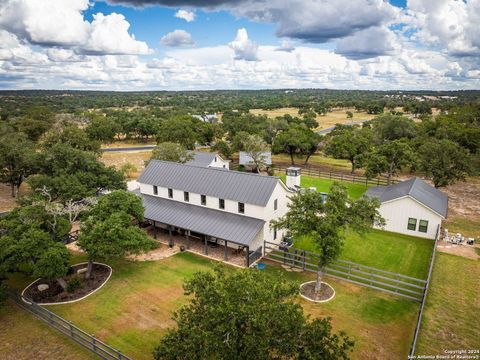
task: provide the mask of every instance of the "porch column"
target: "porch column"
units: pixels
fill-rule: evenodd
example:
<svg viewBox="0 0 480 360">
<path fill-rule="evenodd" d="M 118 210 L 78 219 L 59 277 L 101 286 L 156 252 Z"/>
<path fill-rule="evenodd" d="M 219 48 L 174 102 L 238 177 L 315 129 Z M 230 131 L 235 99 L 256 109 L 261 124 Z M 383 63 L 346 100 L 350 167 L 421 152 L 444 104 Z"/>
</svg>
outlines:
<svg viewBox="0 0 480 360">
<path fill-rule="evenodd" d="M 208 255 L 208 248 L 207 239 L 207 235 L 204 235 L 204 254 L 207 255 Z"/>
<path fill-rule="evenodd" d="M 247 268 L 250 267 L 249 254 L 249 246 L 246 246 L 246 260 Z"/>
<path fill-rule="evenodd" d="M 156 221 L 153 221 L 153 229 L 154 239 L 157 239 L 157 234 Z"/>
<path fill-rule="evenodd" d="M 224 260 L 227 261 L 228 261 L 228 241 L 226 240 L 224 240 Z"/>
<path fill-rule="evenodd" d="M 186 230 L 186 233 L 187 244 L 186 246 L 188 250 L 190 247 L 190 231 L 188 230 Z"/>
<path fill-rule="evenodd" d="M 169 240 L 168 245 L 171 247 L 175 246 L 174 245 L 174 243 L 172 233 L 172 228 L 169 224 L 168 228 L 169 232 Z"/>
</svg>

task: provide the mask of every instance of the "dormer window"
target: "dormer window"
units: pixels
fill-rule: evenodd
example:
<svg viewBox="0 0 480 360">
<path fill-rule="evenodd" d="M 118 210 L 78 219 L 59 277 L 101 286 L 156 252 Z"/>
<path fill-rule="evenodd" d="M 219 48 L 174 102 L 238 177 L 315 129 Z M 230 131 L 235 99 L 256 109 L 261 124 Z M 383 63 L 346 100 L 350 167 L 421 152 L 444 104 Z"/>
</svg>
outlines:
<svg viewBox="0 0 480 360">
<path fill-rule="evenodd" d="M 206 200 L 206 195 L 201 195 L 201 205 L 206 205 L 207 201 Z"/>
<path fill-rule="evenodd" d="M 184 192 L 184 200 L 185 202 L 189 202 L 189 192 Z"/>
<path fill-rule="evenodd" d="M 245 213 L 245 205 L 244 203 L 240 203 L 239 201 L 238 206 L 238 213 L 243 214 Z"/>
<path fill-rule="evenodd" d="M 223 199 L 219 199 L 219 209 L 223 209 L 221 210 L 225 209 L 225 200 Z"/>
<path fill-rule="evenodd" d="M 154 195 L 158 195 L 158 187 L 154 185 L 153 186 L 153 193 Z"/>
<path fill-rule="evenodd" d="M 168 196 L 169 198 L 173 198 L 173 189 L 170 189 L 169 187 L 168 192 Z"/>
</svg>

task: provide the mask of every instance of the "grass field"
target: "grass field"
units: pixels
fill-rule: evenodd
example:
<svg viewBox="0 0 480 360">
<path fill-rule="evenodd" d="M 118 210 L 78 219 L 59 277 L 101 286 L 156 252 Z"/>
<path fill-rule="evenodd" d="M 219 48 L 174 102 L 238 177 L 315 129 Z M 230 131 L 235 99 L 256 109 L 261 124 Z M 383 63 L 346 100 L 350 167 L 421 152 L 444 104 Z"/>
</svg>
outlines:
<svg viewBox="0 0 480 360">
<path fill-rule="evenodd" d="M 344 246 L 340 259 L 355 262 L 363 265 L 422 279 L 426 279 L 428 272 L 429 261 L 433 248 L 433 243 L 431 240 L 418 238 L 400 234 L 377 230 L 373 230 L 363 235 L 350 231 L 346 233 Z M 315 246 L 308 237 L 295 240 L 295 247 L 309 251 L 316 252 Z"/>
<path fill-rule="evenodd" d="M 7 360 L 16 360 L 39 359 L 60 360 L 69 359 L 76 360 L 97 359 L 90 352 L 58 332 L 52 329 L 29 313 L 8 301 L 4 306 L 0 308 L 0 358 Z"/>
<path fill-rule="evenodd" d="M 152 350 L 166 330 L 174 324 L 171 318 L 173 312 L 186 302 L 186 298 L 183 294 L 182 283 L 197 271 L 210 269 L 218 263 L 190 253 L 180 253 L 164 260 L 152 262 L 113 262 L 113 277 L 99 292 L 80 302 L 67 305 L 54 306 L 49 308 L 88 332 L 92 333 L 109 344 L 135 359 L 150 359 Z M 331 316 L 334 330 L 344 330 L 357 342 L 352 359 L 376 359 L 380 358 L 399 359 L 405 358 L 414 328 L 418 304 L 410 301 L 346 283 L 328 279 L 336 291 L 336 298 L 327 304 L 314 304 L 298 299 L 309 315 L 322 317 Z M 313 274 L 299 273 L 289 273 L 278 267 L 268 264 L 266 270 L 288 278 L 299 283 L 312 279 Z M 27 279 L 15 278 L 16 284 L 25 283 Z M 223 266 L 230 271 L 235 271 L 235 268 Z M 76 257 L 77 262 L 82 258 Z"/>
<path fill-rule="evenodd" d="M 132 174 L 132 178 L 138 177 L 144 167 L 144 162 L 151 158 L 151 150 L 146 151 L 119 152 L 104 152 L 100 160 L 107 166 L 114 166 L 119 170 L 123 164 L 129 163 L 133 164 L 137 169 L 136 173 Z"/>
<path fill-rule="evenodd" d="M 307 188 L 312 187 L 316 187 L 318 192 L 322 192 L 329 193 L 330 189 L 334 182 L 334 180 L 301 176 L 301 186 Z M 349 182 L 339 182 L 346 187 L 349 195 L 353 199 L 357 199 L 361 197 L 368 188 L 364 185 L 360 184 L 356 184 Z M 279 174 L 278 176 L 285 182 L 286 178 L 286 174 Z"/>
<path fill-rule="evenodd" d="M 444 225 L 444 228 L 447 228 L 451 234 L 461 233 L 467 237 L 472 237 L 476 239 L 480 239 L 480 216 L 476 220 L 462 216 L 453 216 L 448 218 Z"/>
<path fill-rule="evenodd" d="M 347 124 L 353 122 L 351 121 L 368 120 L 373 119 L 374 115 L 368 114 L 365 112 L 358 112 L 353 108 L 343 108 L 339 109 L 335 109 L 324 116 L 317 115 L 316 119 L 319 124 L 318 129 L 322 129 L 332 127 L 338 123 Z M 266 115 L 269 117 L 274 118 L 278 116 L 282 116 L 287 114 L 296 117 L 302 117 L 298 113 L 298 108 L 281 108 L 277 109 L 268 110 L 256 109 L 251 109 L 250 112 L 255 115 Z M 353 114 L 353 119 L 347 119 L 346 111 L 351 111 Z"/>
<path fill-rule="evenodd" d="M 480 261 L 467 259 L 462 257 L 437 252 L 429 291 L 422 320 L 416 351 L 417 355 L 444 355 L 443 349 L 480 349 L 480 323 L 479 319 L 480 309 Z"/>
</svg>

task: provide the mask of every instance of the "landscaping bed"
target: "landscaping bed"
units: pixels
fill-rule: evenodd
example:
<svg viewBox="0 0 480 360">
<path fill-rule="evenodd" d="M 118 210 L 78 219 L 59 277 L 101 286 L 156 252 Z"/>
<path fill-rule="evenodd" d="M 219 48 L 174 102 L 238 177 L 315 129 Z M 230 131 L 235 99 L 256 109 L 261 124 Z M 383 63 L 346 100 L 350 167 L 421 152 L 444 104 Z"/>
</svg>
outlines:
<svg viewBox="0 0 480 360">
<path fill-rule="evenodd" d="M 58 303 L 74 301 L 83 298 L 101 287 L 108 279 L 112 271 L 110 267 L 106 265 L 95 263 L 93 266 L 92 276 L 88 279 L 84 279 L 84 273 L 78 273 L 79 270 L 86 269 L 87 263 L 81 264 L 73 265 L 69 274 L 64 279 L 68 285 L 65 291 L 56 280 L 39 279 L 31 284 L 23 291 L 22 296 L 28 301 L 33 301 L 40 304 L 53 303 Z M 39 285 L 45 285 L 49 287 L 42 291 L 39 289 Z"/>
<path fill-rule="evenodd" d="M 335 293 L 334 289 L 328 284 L 323 282 L 319 292 L 315 294 L 316 281 L 313 281 L 304 283 L 300 287 L 300 294 L 306 299 L 310 301 L 317 302 L 325 302 L 330 300 L 334 297 Z"/>
</svg>

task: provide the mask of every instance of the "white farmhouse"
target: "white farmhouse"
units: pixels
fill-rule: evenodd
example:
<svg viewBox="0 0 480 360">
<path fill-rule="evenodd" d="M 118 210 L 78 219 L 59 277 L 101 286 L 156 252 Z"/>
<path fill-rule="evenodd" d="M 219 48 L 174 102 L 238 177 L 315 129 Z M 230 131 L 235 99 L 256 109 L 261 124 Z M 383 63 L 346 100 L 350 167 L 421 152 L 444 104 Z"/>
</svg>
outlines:
<svg viewBox="0 0 480 360">
<path fill-rule="evenodd" d="M 250 252 L 258 250 L 264 244 L 264 240 L 279 243 L 283 237 L 283 231 L 270 228 L 270 221 L 285 215 L 289 198 L 292 193 L 279 178 L 235 171 L 226 171 L 219 168 L 152 160 L 138 179 L 145 209 L 145 218 L 154 224 L 154 229 L 161 228 L 184 235 L 190 239 L 195 238 L 205 243 L 205 252 L 208 252 L 207 241 L 220 241 L 223 246 L 234 248 L 246 248 L 247 259 Z"/>
<path fill-rule="evenodd" d="M 216 153 L 212 152 L 193 151 L 194 158 L 186 163 L 188 165 L 200 166 L 205 167 L 214 167 L 226 169 L 229 169 L 229 160 L 224 160 L 221 156 Z"/>
<path fill-rule="evenodd" d="M 446 219 L 448 207 L 448 196 L 419 178 L 415 177 L 406 181 L 387 186 L 379 186 L 370 188 L 366 193 L 367 196 L 378 198 L 381 203 L 379 210 L 380 214 L 386 221 L 385 230 L 410 235 L 426 238 L 434 239 L 437 232 L 437 228 L 441 227 L 442 220 Z"/>
</svg>

